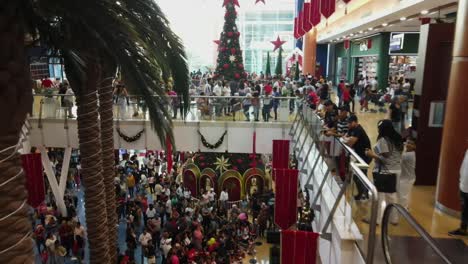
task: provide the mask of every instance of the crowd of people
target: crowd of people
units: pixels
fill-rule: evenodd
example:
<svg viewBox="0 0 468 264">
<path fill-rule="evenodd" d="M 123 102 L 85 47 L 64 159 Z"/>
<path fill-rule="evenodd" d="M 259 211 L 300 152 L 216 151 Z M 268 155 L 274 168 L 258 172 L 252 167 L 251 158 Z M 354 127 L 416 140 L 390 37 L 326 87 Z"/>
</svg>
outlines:
<svg viewBox="0 0 468 264">
<path fill-rule="evenodd" d="M 415 154 L 416 146 L 415 140 L 404 130 L 404 122 L 406 111 L 402 110 L 406 95 L 401 95 L 400 88 L 391 89 L 394 93 L 390 100 L 389 110 L 386 118 L 378 122 L 377 127 L 378 134 L 376 144 L 372 146 L 371 141 L 364 128 L 359 124 L 359 120 L 354 110 L 353 101 L 360 100 L 362 105 L 366 106 L 368 98 L 366 98 L 367 94 L 377 82 L 374 78 L 374 84 L 363 84 L 360 80 L 357 90 L 353 84 L 347 84 L 342 80 L 337 87 L 337 98 L 336 102 L 330 98 L 315 99 L 314 88 L 309 89 L 310 93 L 302 99 L 302 107 L 308 107 L 317 112 L 323 122 L 320 139 L 330 158 L 329 163 L 332 168 L 332 174 L 340 176 L 343 181 L 347 171 L 346 162 L 349 158 L 338 140 L 351 147 L 360 158 L 368 163 L 374 162 L 375 165 L 372 172 L 374 184 L 379 192 L 379 204 L 385 203 L 399 203 L 409 209 L 409 198 L 416 178 L 415 174 L 416 158 Z M 364 185 L 358 177 L 353 177 L 358 192 L 354 197 L 356 201 L 368 200 L 368 191 Z M 378 217 L 378 224 L 382 218 L 382 212 L 379 206 Z M 310 80 L 317 90 L 319 86 L 315 80 Z M 392 215 L 392 223 L 397 224 L 398 219 Z M 362 171 L 367 175 L 367 170 Z M 361 97 L 357 98 L 360 93 Z"/>
<path fill-rule="evenodd" d="M 208 190 L 202 190 L 200 196 L 194 197 L 188 188 L 183 187 L 180 182 L 182 162 L 176 154 L 174 158 L 174 168 L 172 173 L 167 172 L 167 160 L 162 152 L 158 154 L 151 153 L 142 161 L 138 161 L 136 156 L 129 157 L 125 156 L 117 167 L 118 174 L 115 180 L 116 192 L 118 196 L 118 212 L 120 221 L 126 224 L 126 246 L 120 257 L 120 263 L 133 263 L 140 262 L 137 258 L 136 249 L 141 246 L 142 258 L 146 258 L 149 263 L 156 263 L 157 258 L 161 259 L 163 263 L 242 263 L 242 259 L 248 254 L 255 255 L 255 242 L 257 237 L 264 237 L 266 228 L 273 228 L 272 215 L 273 205 L 270 200 L 274 193 L 256 194 L 239 204 L 230 204 L 227 189 L 223 190 L 217 195 L 212 188 Z"/>
</svg>

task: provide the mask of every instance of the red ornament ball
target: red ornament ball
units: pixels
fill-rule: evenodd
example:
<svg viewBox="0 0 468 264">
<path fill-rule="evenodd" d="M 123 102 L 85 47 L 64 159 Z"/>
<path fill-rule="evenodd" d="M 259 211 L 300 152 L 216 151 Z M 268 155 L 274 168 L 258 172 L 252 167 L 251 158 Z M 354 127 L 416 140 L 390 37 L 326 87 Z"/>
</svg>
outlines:
<svg viewBox="0 0 468 264">
<path fill-rule="evenodd" d="M 233 76 L 237 79 L 239 79 L 241 77 L 240 74 L 237 73 Z"/>
<path fill-rule="evenodd" d="M 237 50 L 235 48 L 231 48 L 231 54 L 235 55 L 233 54 L 235 54 Z"/>
<path fill-rule="evenodd" d="M 228 37 L 232 37 L 234 33 L 232 32 L 227 32 Z"/>
<path fill-rule="evenodd" d="M 236 32 L 236 35 L 239 36 L 240 36 L 240 32 Z"/>
<path fill-rule="evenodd" d="M 237 159 L 237 163 L 239 164 L 243 163 L 243 160 L 241 159 Z"/>
<path fill-rule="evenodd" d="M 223 67 L 224 69 L 228 69 L 229 68 L 229 64 L 224 64 Z"/>
<path fill-rule="evenodd" d="M 244 67 L 243 64 L 238 64 L 238 68 L 241 69 L 245 68 Z"/>
</svg>

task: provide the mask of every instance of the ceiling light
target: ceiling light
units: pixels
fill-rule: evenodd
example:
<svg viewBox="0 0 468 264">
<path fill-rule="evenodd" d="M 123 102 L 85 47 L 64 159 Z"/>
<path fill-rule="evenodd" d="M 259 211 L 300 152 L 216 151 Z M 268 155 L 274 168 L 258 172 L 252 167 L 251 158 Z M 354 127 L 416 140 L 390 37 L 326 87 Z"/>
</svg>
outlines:
<svg viewBox="0 0 468 264">
<path fill-rule="evenodd" d="M 384 27 L 388 26 L 388 23 L 383 23 L 382 26 Z"/>
<path fill-rule="evenodd" d="M 355 35 L 353 34 L 352 32 L 349 36 L 351 37 Z"/>
<path fill-rule="evenodd" d="M 374 29 L 371 27 L 367 29 L 370 31 L 372 31 Z"/>
<path fill-rule="evenodd" d="M 359 31 L 359 34 L 362 34 L 363 32 L 363 30 Z"/>
<path fill-rule="evenodd" d="M 421 13 L 423 15 L 425 15 L 429 13 L 429 11 L 427 10 L 422 10 Z"/>
<path fill-rule="evenodd" d="M 401 16 L 400 21 L 404 21 L 408 18 L 405 17 L 402 17 Z"/>
</svg>

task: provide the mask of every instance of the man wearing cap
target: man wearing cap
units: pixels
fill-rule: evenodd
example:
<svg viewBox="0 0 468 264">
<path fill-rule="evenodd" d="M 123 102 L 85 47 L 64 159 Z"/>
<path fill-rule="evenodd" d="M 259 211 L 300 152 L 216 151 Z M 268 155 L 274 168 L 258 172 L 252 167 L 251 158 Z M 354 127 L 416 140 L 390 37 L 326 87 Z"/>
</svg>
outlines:
<svg viewBox="0 0 468 264">
<path fill-rule="evenodd" d="M 343 138 L 344 143 L 353 148 L 357 155 L 367 163 L 371 161 L 365 154 L 366 150 L 371 148 L 370 140 L 368 136 L 363 127 L 359 124 L 358 119 L 356 115 L 351 115 L 348 119 L 348 126 L 349 130 Z M 364 200 L 368 198 L 368 194 L 365 187 L 361 181 L 355 177 L 354 178 L 358 191 L 358 193 L 355 197 L 355 200 Z M 363 170 L 363 172 L 367 177 L 367 170 Z"/>
</svg>

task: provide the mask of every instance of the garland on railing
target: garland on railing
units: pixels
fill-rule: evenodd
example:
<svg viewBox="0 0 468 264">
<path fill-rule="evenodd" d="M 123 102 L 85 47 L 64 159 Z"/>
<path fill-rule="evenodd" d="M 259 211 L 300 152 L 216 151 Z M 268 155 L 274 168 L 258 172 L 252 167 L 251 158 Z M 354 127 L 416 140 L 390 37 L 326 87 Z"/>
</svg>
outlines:
<svg viewBox="0 0 468 264">
<path fill-rule="evenodd" d="M 134 142 L 139 140 L 145 131 L 145 129 L 143 129 L 134 136 L 131 137 L 126 135 L 122 132 L 121 132 L 120 128 L 117 127 L 116 130 L 120 137 L 125 141 L 129 143 Z"/>
<path fill-rule="evenodd" d="M 211 144 L 207 142 L 206 138 L 202 135 L 200 131 L 199 130 L 197 131 L 201 138 L 201 141 L 204 146 L 209 149 L 216 149 L 220 147 L 223 144 L 225 136 L 227 135 L 227 129 L 220 138 L 215 144 Z"/>
</svg>

